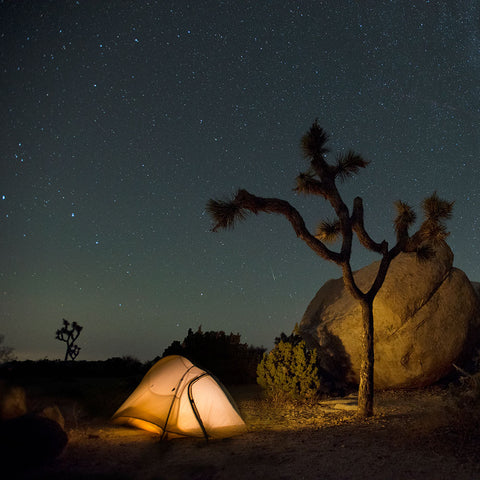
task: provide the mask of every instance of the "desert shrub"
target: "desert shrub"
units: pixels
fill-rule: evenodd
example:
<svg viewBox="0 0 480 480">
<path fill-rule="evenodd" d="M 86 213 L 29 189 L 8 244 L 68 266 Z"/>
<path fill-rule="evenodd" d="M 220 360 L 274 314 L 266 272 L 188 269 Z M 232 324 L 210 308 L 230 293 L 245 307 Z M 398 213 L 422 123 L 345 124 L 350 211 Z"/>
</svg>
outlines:
<svg viewBox="0 0 480 480">
<path fill-rule="evenodd" d="M 226 384 L 242 384 L 255 383 L 257 366 L 261 359 L 265 349 L 261 347 L 254 347 L 240 342 L 241 334 L 226 334 L 222 331 L 208 331 L 204 333 L 200 326 L 195 333 L 191 328 L 182 342 L 176 340 L 164 351 L 163 356 L 172 355 L 182 355 L 197 365 L 213 374 Z"/>
<path fill-rule="evenodd" d="M 257 382 L 264 389 L 267 396 L 274 401 L 307 401 L 316 397 L 321 387 L 321 382 L 317 365 L 317 353 L 315 349 L 309 349 L 301 338 L 293 333 L 289 338 L 283 333 L 280 338 L 276 339 L 276 344 L 272 351 L 264 354 L 262 360 L 257 368 Z"/>
</svg>

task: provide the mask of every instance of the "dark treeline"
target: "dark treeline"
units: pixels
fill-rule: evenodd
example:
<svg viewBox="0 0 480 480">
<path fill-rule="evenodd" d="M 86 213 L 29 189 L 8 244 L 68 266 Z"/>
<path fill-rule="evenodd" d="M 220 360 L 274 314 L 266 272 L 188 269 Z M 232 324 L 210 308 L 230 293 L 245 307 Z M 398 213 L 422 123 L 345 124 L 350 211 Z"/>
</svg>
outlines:
<svg viewBox="0 0 480 480">
<path fill-rule="evenodd" d="M 174 341 L 163 353 L 162 357 L 169 355 L 182 355 L 198 366 L 209 371 L 226 384 L 244 384 L 256 382 L 256 367 L 261 360 L 265 349 L 251 346 L 240 342 L 240 334 L 226 334 L 222 331 L 218 332 L 214 331 L 204 332 L 199 328 L 195 333 L 190 328 L 186 337 L 181 341 Z M 88 377 L 142 377 L 154 363 L 159 360 L 160 356 L 148 362 L 142 362 L 132 356 L 112 357 L 106 360 L 90 361 L 83 360 L 67 361 L 46 359 L 34 361 L 30 360 L 20 361 L 16 360 L 0 364 L 0 380 L 17 382 L 23 378 L 41 378 L 62 379 Z"/>
<path fill-rule="evenodd" d="M 181 355 L 187 358 L 196 365 L 208 371 L 225 384 L 247 384 L 256 382 L 256 369 L 265 351 L 264 347 L 253 347 L 241 342 L 241 334 L 227 334 L 222 331 L 209 331 L 203 332 L 200 326 L 195 333 L 191 328 L 182 342 L 175 341 L 164 351 L 163 356 L 172 355 Z"/>
</svg>

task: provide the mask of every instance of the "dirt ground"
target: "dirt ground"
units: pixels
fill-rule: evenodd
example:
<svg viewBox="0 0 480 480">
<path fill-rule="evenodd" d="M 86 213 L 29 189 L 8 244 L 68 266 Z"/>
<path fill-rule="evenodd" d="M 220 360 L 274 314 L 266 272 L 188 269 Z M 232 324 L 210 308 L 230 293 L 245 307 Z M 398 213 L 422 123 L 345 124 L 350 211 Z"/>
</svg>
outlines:
<svg viewBox="0 0 480 480">
<path fill-rule="evenodd" d="M 381 392 L 376 395 L 376 415 L 368 420 L 357 419 L 354 410 L 337 409 L 334 402 L 316 404 L 310 407 L 274 406 L 262 399 L 256 387 L 242 387 L 230 390 L 248 426 L 248 431 L 241 435 L 223 440 L 177 439 L 160 442 L 157 436 L 139 430 L 111 425 L 107 419 L 94 419 L 83 416 L 75 403 L 60 405 L 65 417 L 69 443 L 63 454 L 52 463 L 43 467 L 15 473 L 14 478 L 37 479 L 143 479 L 147 480 L 296 479 L 300 480 L 321 479 L 480 479 L 480 435 L 471 427 L 469 419 L 450 412 L 447 392 L 440 387 L 411 392 Z"/>
</svg>

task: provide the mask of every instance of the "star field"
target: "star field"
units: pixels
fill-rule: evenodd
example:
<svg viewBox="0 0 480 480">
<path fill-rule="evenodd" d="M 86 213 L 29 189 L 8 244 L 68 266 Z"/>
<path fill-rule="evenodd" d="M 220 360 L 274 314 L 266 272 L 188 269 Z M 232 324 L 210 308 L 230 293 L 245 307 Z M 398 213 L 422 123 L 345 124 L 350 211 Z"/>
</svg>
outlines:
<svg viewBox="0 0 480 480">
<path fill-rule="evenodd" d="M 436 190 L 442 198 L 456 201 L 449 240 L 457 265 L 473 280 L 480 280 L 479 196 L 480 164 L 480 7 L 473 1 L 242 1 L 108 2 L 56 0 L 14 2 L 0 1 L 0 46 L 2 121 L 0 171 L 0 332 L 19 358 L 62 358 L 64 346 L 53 335 L 64 317 L 85 327 L 77 343 L 83 348 L 78 359 L 99 359 L 130 354 L 144 360 L 160 355 L 174 339 L 183 339 L 189 327 L 242 333 L 242 342 L 269 347 L 280 331 L 290 332 L 321 285 L 341 271 L 313 255 L 282 218 L 265 215 L 249 219 L 234 230 L 214 234 L 204 207 L 209 198 L 228 196 L 241 186 L 260 196 L 275 196 L 290 201 L 304 216 L 310 228 L 332 213 L 322 199 L 297 196 L 292 190 L 296 175 L 306 167 L 299 150 L 299 140 L 315 118 L 331 135 L 331 153 L 352 148 L 372 162 L 366 170 L 340 187 L 349 206 L 357 194 L 364 198 L 367 228 L 375 239 L 393 241 L 393 202 L 400 198 L 418 209 L 422 199 Z M 375 259 L 358 249 L 354 252 L 357 269 Z"/>
</svg>

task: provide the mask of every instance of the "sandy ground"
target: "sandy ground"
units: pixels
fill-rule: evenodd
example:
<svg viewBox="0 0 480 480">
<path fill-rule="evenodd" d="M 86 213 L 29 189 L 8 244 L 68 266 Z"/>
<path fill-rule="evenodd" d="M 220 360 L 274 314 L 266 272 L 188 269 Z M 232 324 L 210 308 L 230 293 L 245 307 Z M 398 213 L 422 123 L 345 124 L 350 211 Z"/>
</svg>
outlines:
<svg viewBox="0 0 480 480">
<path fill-rule="evenodd" d="M 357 420 L 354 410 L 334 409 L 336 401 L 300 408 L 291 406 L 275 407 L 261 399 L 257 389 L 243 387 L 231 391 L 248 426 L 248 432 L 235 437 L 207 442 L 199 439 L 177 439 L 160 442 L 158 437 L 143 431 L 111 425 L 107 420 L 82 418 L 77 406 L 63 405 L 69 442 L 63 454 L 51 464 L 21 473 L 16 471 L 14 478 L 39 479 L 154 479 L 158 480 L 283 479 L 460 479 L 480 479 L 480 435 L 470 428 L 468 421 L 450 413 L 446 406 L 448 397 L 445 391 L 439 388 L 413 392 L 384 392 L 376 395 L 376 415 L 368 420 Z"/>
</svg>

